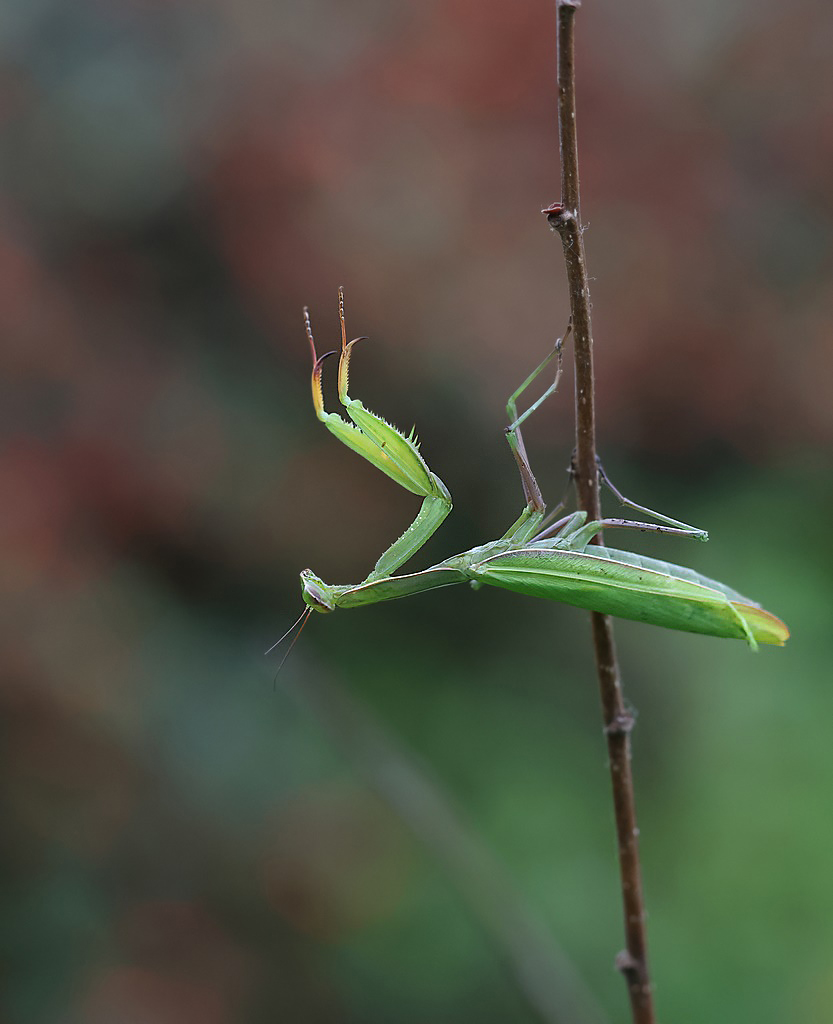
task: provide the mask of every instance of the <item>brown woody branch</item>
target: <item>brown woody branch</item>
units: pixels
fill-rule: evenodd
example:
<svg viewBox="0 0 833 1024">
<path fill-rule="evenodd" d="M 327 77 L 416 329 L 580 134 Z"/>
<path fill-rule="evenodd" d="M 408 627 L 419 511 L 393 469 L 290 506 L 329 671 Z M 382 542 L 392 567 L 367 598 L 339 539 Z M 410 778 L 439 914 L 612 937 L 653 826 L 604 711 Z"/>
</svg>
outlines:
<svg viewBox="0 0 833 1024">
<path fill-rule="evenodd" d="M 562 201 L 544 211 L 551 226 L 561 236 L 566 264 L 574 341 L 576 420 L 576 449 L 574 464 L 579 507 L 587 512 L 589 519 L 601 519 L 595 431 L 593 352 L 590 299 L 580 214 L 580 192 L 576 127 L 574 23 L 579 0 L 558 0 L 558 116 L 561 157 Z M 616 958 L 616 965 L 627 981 L 634 1024 L 656 1024 L 647 958 L 647 940 L 638 845 L 638 833 L 631 762 L 630 733 L 634 722 L 624 703 L 611 619 L 594 611 L 591 616 L 594 648 L 608 750 L 617 835 L 626 942 L 626 948 Z"/>
</svg>

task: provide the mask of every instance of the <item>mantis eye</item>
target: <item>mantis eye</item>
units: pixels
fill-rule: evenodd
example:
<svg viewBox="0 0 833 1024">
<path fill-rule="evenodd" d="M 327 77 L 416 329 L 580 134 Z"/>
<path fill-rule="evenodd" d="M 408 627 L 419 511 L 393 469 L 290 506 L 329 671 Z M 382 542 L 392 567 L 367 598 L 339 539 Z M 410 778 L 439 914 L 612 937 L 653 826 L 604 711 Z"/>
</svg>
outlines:
<svg viewBox="0 0 833 1024">
<path fill-rule="evenodd" d="M 329 588 L 308 569 L 301 571 L 300 577 L 303 599 L 308 606 L 314 610 L 323 613 L 330 612 L 335 609 L 335 603 Z"/>
</svg>

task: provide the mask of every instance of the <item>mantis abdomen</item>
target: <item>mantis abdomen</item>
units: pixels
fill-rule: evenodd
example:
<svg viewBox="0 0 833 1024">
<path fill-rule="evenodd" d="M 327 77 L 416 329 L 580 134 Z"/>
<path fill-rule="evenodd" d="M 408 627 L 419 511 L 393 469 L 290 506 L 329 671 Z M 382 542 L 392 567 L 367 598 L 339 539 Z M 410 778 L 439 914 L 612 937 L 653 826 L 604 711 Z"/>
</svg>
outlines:
<svg viewBox="0 0 833 1024">
<path fill-rule="evenodd" d="M 674 629 L 722 637 L 744 639 L 754 648 L 758 642 L 782 646 L 789 634 L 781 620 L 726 586 L 685 568 L 627 552 L 601 547 L 592 547 L 583 552 L 529 547 L 496 555 L 470 569 L 471 577 L 480 582 L 541 598 L 555 600 L 590 610 Z"/>
</svg>

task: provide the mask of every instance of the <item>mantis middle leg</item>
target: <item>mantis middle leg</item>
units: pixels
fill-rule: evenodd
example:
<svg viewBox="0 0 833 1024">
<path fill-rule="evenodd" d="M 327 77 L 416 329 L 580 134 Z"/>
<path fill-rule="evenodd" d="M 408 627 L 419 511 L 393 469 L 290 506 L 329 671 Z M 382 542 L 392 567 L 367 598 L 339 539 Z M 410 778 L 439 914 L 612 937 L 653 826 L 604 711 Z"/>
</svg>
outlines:
<svg viewBox="0 0 833 1024">
<path fill-rule="evenodd" d="M 562 359 L 563 345 L 572 330 L 569 324 L 563 338 L 558 338 L 552 352 L 538 365 L 507 401 L 507 413 L 510 423 L 506 430 L 507 440 L 518 467 L 527 504 L 520 517 L 505 534 L 504 539 L 517 543 L 523 543 L 533 537 L 545 519 L 546 507 L 538 483 L 532 471 L 522 436 L 521 425 L 535 411 L 557 390 L 562 374 Z M 550 364 L 554 358 L 558 361 L 553 382 L 544 392 L 526 411 L 518 416 L 517 401 L 521 395 Z M 563 506 L 563 502 L 557 507 L 556 512 Z"/>
</svg>

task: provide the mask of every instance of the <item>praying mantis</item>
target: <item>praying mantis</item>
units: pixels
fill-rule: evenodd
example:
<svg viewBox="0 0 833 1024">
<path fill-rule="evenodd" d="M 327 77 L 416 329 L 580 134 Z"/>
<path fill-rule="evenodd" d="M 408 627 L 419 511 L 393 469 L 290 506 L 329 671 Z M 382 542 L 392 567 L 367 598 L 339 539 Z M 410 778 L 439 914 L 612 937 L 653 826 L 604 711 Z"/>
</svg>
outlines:
<svg viewBox="0 0 833 1024">
<path fill-rule="evenodd" d="M 583 510 L 555 519 L 563 503 L 549 517 L 526 453 L 520 426 L 559 386 L 564 336 L 508 400 L 506 437 L 520 473 L 526 504 L 519 517 L 501 538 L 450 557 L 422 571 L 395 575 L 396 571 L 427 542 L 451 511 L 452 500 L 444 483 L 426 464 L 413 431 L 407 436 L 348 395 L 350 362 L 353 346 L 364 337 L 347 340 L 343 288 L 338 288 L 341 337 L 338 370 L 338 397 L 349 418 L 325 410 L 322 385 L 323 362 L 336 351 L 317 356 L 308 308 L 304 309 L 305 328 L 312 354 L 312 398 L 317 417 L 343 443 L 409 491 L 423 498 L 420 510 L 407 530 L 383 552 L 370 574 L 357 585 L 329 585 L 307 568 L 300 573 L 305 619 L 312 613 L 364 606 L 456 584 L 489 585 L 606 614 L 688 632 L 743 640 L 755 651 L 760 643 L 783 646 L 790 634 L 782 620 L 729 587 L 682 566 L 592 543 L 604 528 L 634 529 L 708 540 L 706 532 L 631 502 L 618 492 L 599 466 L 600 478 L 623 504 L 657 521 L 653 523 L 621 519 L 588 520 Z M 525 412 L 517 414 L 517 400 L 555 358 L 557 367 L 553 382 Z"/>
</svg>

